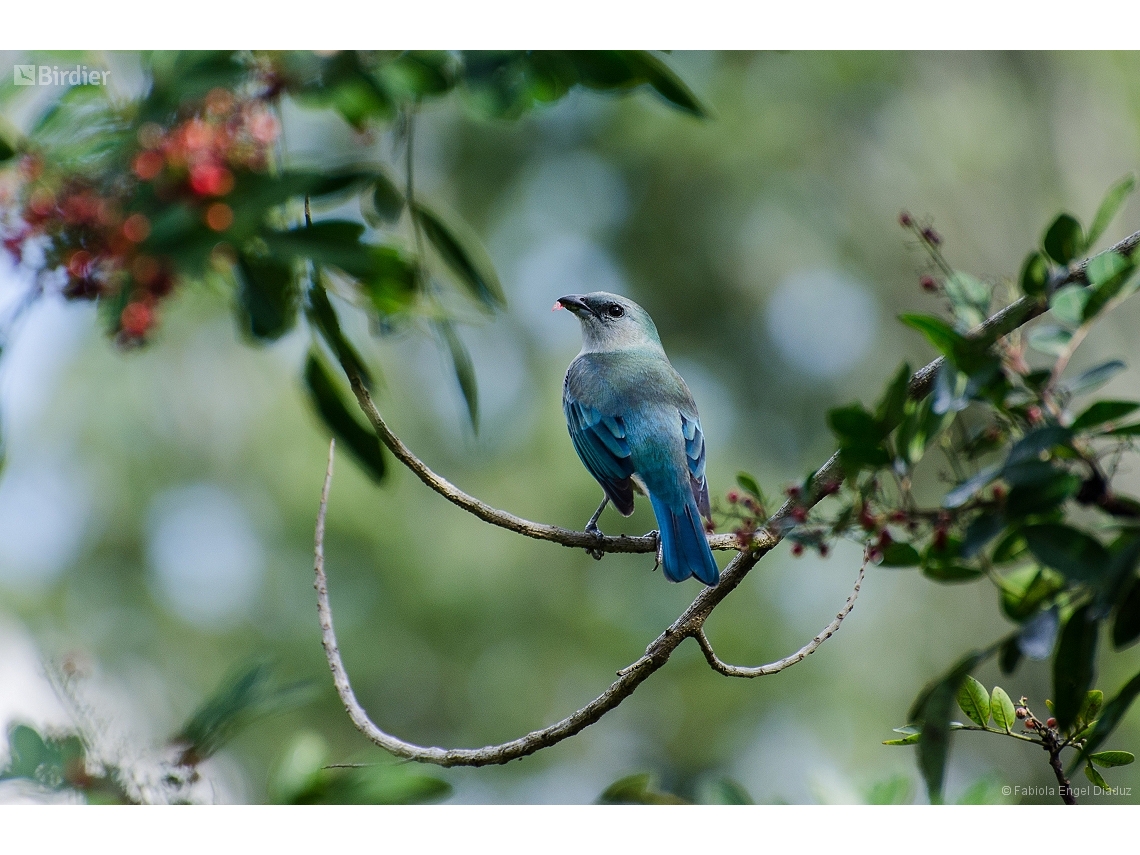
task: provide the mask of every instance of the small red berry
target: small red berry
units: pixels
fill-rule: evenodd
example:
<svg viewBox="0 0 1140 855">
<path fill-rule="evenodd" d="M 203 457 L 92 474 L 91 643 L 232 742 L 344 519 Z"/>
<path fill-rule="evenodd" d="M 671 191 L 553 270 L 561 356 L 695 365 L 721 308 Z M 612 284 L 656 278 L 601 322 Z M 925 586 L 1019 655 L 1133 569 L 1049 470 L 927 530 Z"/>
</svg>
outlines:
<svg viewBox="0 0 1140 855">
<path fill-rule="evenodd" d="M 948 530 L 942 527 L 939 527 L 935 529 L 932 539 L 932 545 L 935 550 L 944 550 L 947 544 L 948 538 Z"/>
<path fill-rule="evenodd" d="M 798 499 L 800 496 L 802 491 L 800 485 L 792 485 L 786 488 L 785 492 L 788 497 L 794 499 Z"/>
<path fill-rule="evenodd" d="M 791 554 L 796 557 L 799 557 L 803 555 L 804 549 L 803 544 L 799 542 L 792 543 Z"/>
<path fill-rule="evenodd" d="M 891 511 L 889 518 L 892 523 L 903 523 L 907 521 L 907 514 L 902 509 Z"/>
<path fill-rule="evenodd" d="M 1051 717 L 1047 719 L 1046 724 L 1047 727 L 1052 728 L 1056 727 L 1057 722 L 1055 718 Z"/>
<path fill-rule="evenodd" d="M 124 309 L 120 317 L 120 321 L 123 332 L 133 338 L 142 338 L 154 323 L 154 314 L 151 308 L 141 302 L 131 302 Z"/>
<path fill-rule="evenodd" d="M 1028 407 L 1026 413 L 1027 420 L 1034 425 L 1040 424 L 1043 420 L 1043 415 L 1040 407 L 1033 405 Z"/>
<path fill-rule="evenodd" d="M 805 521 L 807 517 L 807 510 L 802 507 L 796 507 L 791 510 L 790 515 L 796 522 L 801 523 Z"/>
<path fill-rule="evenodd" d="M 909 228 L 914 224 L 911 215 L 905 210 L 900 212 L 898 219 L 899 225 L 905 228 Z"/>
<path fill-rule="evenodd" d="M 726 498 L 730 504 L 736 504 L 740 499 L 740 495 L 739 490 L 733 489 L 728 491 Z"/>
<path fill-rule="evenodd" d="M 940 245 L 942 241 L 941 236 L 932 227 L 927 227 L 922 230 L 922 236 L 925 241 L 931 245 L 936 247 Z"/>
<path fill-rule="evenodd" d="M 1006 494 L 1006 490 L 1002 485 L 998 484 L 993 487 L 993 498 L 998 501 L 1000 501 L 1004 498 Z"/>
<path fill-rule="evenodd" d="M 825 558 L 828 556 L 830 549 L 828 545 L 824 543 L 819 545 L 818 550 L 820 556 Z"/>
<path fill-rule="evenodd" d="M 938 289 L 938 284 L 932 276 L 928 275 L 925 275 L 920 278 L 920 285 L 924 291 L 931 292 L 936 292 Z"/>
<path fill-rule="evenodd" d="M 1015 710 L 1015 716 L 1020 719 L 1025 719 L 1028 715 L 1028 710 L 1024 707 L 1017 707 Z"/>
</svg>

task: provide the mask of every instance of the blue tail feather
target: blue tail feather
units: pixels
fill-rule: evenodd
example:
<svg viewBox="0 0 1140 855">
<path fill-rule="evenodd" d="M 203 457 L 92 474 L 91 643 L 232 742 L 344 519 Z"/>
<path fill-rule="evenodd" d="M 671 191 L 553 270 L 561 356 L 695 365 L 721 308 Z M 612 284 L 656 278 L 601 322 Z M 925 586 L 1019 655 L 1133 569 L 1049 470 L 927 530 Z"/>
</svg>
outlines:
<svg viewBox="0 0 1140 855">
<path fill-rule="evenodd" d="M 711 586 L 719 582 L 719 571 L 706 537 L 700 515 L 694 500 L 690 500 L 680 508 L 669 507 L 666 503 L 651 495 L 650 499 L 657 519 L 661 540 L 664 576 L 671 581 L 678 582 L 695 575 L 704 584 Z"/>
</svg>

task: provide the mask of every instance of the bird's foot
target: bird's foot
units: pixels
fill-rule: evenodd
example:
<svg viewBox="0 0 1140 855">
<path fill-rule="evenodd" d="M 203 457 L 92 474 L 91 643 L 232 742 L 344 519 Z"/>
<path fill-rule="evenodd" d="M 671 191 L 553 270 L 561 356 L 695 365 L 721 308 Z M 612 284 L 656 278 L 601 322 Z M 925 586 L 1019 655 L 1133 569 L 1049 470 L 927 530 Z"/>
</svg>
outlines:
<svg viewBox="0 0 1140 855">
<path fill-rule="evenodd" d="M 652 537 L 656 539 L 655 562 L 653 570 L 654 572 L 663 564 L 663 554 L 660 534 L 658 530 L 652 530 L 645 535 L 648 537 Z"/>
<path fill-rule="evenodd" d="M 584 531 L 589 534 L 593 534 L 600 542 L 604 535 L 593 520 L 586 525 Z M 596 560 L 601 560 L 605 553 L 599 548 L 586 548 L 587 553 Z"/>
</svg>

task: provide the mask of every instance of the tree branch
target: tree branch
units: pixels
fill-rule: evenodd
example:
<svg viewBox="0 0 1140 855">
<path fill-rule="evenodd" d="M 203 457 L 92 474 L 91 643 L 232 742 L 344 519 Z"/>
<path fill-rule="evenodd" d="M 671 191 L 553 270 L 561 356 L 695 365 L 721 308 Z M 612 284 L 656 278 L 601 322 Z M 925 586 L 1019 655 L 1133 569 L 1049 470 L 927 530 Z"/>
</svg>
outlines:
<svg viewBox="0 0 1140 855">
<path fill-rule="evenodd" d="M 861 587 L 870 554 L 870 550 L 865 550 L 864 557 L 854 588 L 843 609 L 837 614 L 836 618 L 807 644 L 791 655 L 770 664 L 752 667 L 735 666 L 724 663 L 716 654 L 702 626 L 695 631 L 694 636 L 712 669 L 729 677 L 752 678 L 776 674 L 803 660 L 817 649 L 838 630 L 842 622 L 853 609 Z"/>
<path fill-rule="evenodd" d="M 342 661 L 335 636 L 324 568 L 323 539 L 334 447 L 332 443 L 316 526 L 315 576 L 322 641 L 338 693 L 355 727 L 375 744 L 399 757 L 446 766 L 480 766 L 506 763 L 555 744 L 585 729 L 630 696 L 638 685 L 663 666 L 685 638 L 695 637 L 712 666 L 723 673 L 752 671 L 723 664 L 716 657 L 703 631 L 703 623 L 716 606 L 740 584 L 751 569 L 797 525 L 792 511 L 811 509 L 844 478 L 838 451 L 816 471 L 803 495 L 788 499 L 725 568 L 717 585 L 703 589 L 687 609 L 649 645 L 644 656 L 617 673 L 619 678 L 596 699 L 559 722 L 506 743 L 474 749 L 448 749 L 415 745 L 390 735 L 374 724 L 356 699 Z M 533 522 L 494 508 L 458 489 L 421 462 L 386 425 L 361 381 L 350 366 L 343 366 L 361 407 L 381 439 L 393 454 L 431 489 L 482 520 L 526 536 L 574 547 L 614 552 L 644 553 L 657 551 L 656 537 L 604 537 Z M 997 313 L 969 333 L 972 337 L 1005 335 L 1048 309 L 1046 299 L 1024 297 Z M 833 633 L 853 606 L 865 568 L 864 563 L 855 590 L 836 620 L 808 645 L 787 659 L 759 669 L 786 668 L 805 658 Z M 929 394 L 942 361 L 940 357 L 915 373 L 908 387 L 909 396 L 917 401 Z M 1050 291 L 1070 282 L 1086 281 L 1087 260 L 1070 268 L 1050 283 Z M 1112 247 L 1113 251 L 1129 255 L 1140 243 L 1140 231 Z M 709 539 L 714 548 L 736 548 L 735 536 L 721 535 Z M 761 676 L 746 672 L 732 676 Z"/>
</svg>

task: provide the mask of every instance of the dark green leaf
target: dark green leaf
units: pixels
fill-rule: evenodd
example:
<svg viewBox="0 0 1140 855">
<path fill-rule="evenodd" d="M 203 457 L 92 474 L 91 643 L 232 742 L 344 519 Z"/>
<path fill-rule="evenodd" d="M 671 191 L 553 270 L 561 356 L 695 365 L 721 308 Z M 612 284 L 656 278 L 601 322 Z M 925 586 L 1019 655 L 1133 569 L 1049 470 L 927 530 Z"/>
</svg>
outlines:
<svg viewBox="0 0 1140 855">
<path fill-rule="evenodd" d="M 876 446 L 884 437 L 886 432 L 873 415 L 868 412 L 859 404 L 851 404 L 844 407 L 833 409 L 828 412 L 827 420 L 830 427 L 842 444 L 856 446 Z"/>
<path fill-rule="evenodd" d="M 385 476 L 386 466 L 381 443 L 374 431 L 361 425 L 346 405 L 336 384 L 316 352 L 310 352 L 305 369 L 305 379 L 310 395 L 319 414 L 337 438 L 344 442 L 369 475 L 379 482 Z"/>
<path fill-rule="evenodd" d="M 875 416 L 876 421 L 888 432 L 900 423 L 904 419 L 905 406 L 907 402 L 910 378 L 910 368 L 907 363 L 903 363 L 887 388 L 876 409 Z"/>
<path fill-rule="evenodd" d="M 1105 435 L 1117 437 L 1130 437 L 1140 435 L 1140 423 L 1132 423 L 1134 424 L 1125 425 L 1113 428 L 1105 432 Z"/>
<path fill-rule="evenodd" d="M 1104 703 L 1103 691 L 1094 689 L 1088 692 L 1078 717 L 1083 722 L 1090 723 L 1096 720 Z"/>
<path fill-rule="evenodd" d="M 1131 277 L 1134 267 L 1131 261 L 1113 251 L 1108 251 L 1091 259 L 1086 270 L 1086 274 L 1091 286 L 1088 298 L 1083 311 L 1082 320 L 1086 322 L 1094 317 L 1112 300 L 1121 293 Z"/>
<path fill-rule="evenodd" d="M 967 675 L 962 683 L 957 695 L 957 702 L 964 713 L 976 724 L 981 727 L 986 727 L 990 716 L 989 694 L 981 683 L 970 675 Z"/>
<path fill-rule="evenodd" d="M 902 323 L 919 331 L 941 353 L 953 362 L 956 353 L 968 345 L 966 338 L 942 319 L 934 316 L 910 314 L 905 314 L 898 317 Z"/>
<path fill-rule="evenodd" d="M 1102 744 L 1120 723 L 1134 700 L 1140 693 L 1140 673 L 1138 673 L 1122 688 L 1118 694 L 1105 704 L 1096 723 L 1088 735 L 1085 746 L 1071 768 L 1074 768 L 1082 762 Z"/>
<path fill-rule="evenodd" d="M 1026 295 L 1033 296 L 1044 294 L 1048 285 L 1049 267 L 1047 259 L 1039 252 L 1033 252 L 1026 259 L 1023 265 L 1020 277 L 1021 288 Z"/>
<path fill-rule="evenodd" d="M 449 322 L 443 321 L 435 323 L 447 346 L 452 362 L 454 372 L 462 393 L 473 429 L 478 429 L 478 390 L 472 362 L 466 348 Z"/>
<path fill-rule="evenodd" d="M 1022 654 L 1016 638 L 1011 638 L 1003 642 L 1000 648 L 999 655 L 999 665 L 1002 675 L 1008 675 L 1013 674 L 1021 660 Z"/>
<path fill-rule="evenodd" d="M 899 542 L 893 542 L 882 550 L 883 557 L 879 566 L 892 567 L 908 567 L 920 565 L 921 558 L 917 550 L 911 544 Z"/>
<path fill-rule="evenodd" d="M 760 500 L 763 495 L 755 478 L 746 472 L 742 471 L 737 474 L 736 479 L 737 484 L 745 491 Z"/>
<path fill-rule="evenodd" d="M 405 51 L 393 60 L 384 64 L 376 72 L 383 84 L 383 88 L 402 100 L 413 101 L 447 92 L 455 83 L 456 69 L 449 53 L 444 51 Z"/>
<path fill-rule="evenodd" d="M 1087 241 L 1087 246 L 1091 247 L 1105 231 L 1135 187 L 1135 175 L 1129 174 L 1110 189 L 1101 203 L 1090 226 Z"/>
<path fill-rule="evenodd" d="M 1063 470 L 1053 469 L 1051 477 L 1043 481 L 1018 485 L 1012 489 L 1006 499 L 1005 506 L 1006 515 L 1012 519 L 1029 515 L 1046 513 L 1075 495 L 1081 487 L 1081 479 L 1073 474 Z"/>
<path fill-rule="evenodd" d="M 304 688 L 301 684 L 281 685 L 276 683 L 268 666 L 260 663 L 229 676 L 216 691 L 192 715 L 173 740 L 183 749 L 179 761 L 181 765 L 193 766 L 212 755 L 241 728 L 256 720 L 297 705 L 303 698 Z"/>
<path fill-rule="evenodd" d="M 1060 729 L 1066 730 L 1074 723 L 1093 681 L 1095 673 L 1095 660 L 1099 622 L 1092 619 L 1091 606 L 1085 605 L 1074 611 L 1062 630 L 1053 664 L 1055 714 Z"/>
<path fill-rule="evenodd" d="M 1025 527 L 1024 533 L 1029 549 L 1040 562 L 1059 571 L 1069 579 L 1076 582 L 1096 581 L 1108 568 L 1110 558 L 1108 551 L 1099 541 L 1084 532 L 1059 523 L 1046 523 Z"/>
<path fill-rule="evenodd" d="M 1032 566 L 1019 567 L 1002 578 L 1001 604 L 1003 611 L 1012 619 L 1020 622 L 1036 614 L 1041 607 L 1065 587 L 1064 578 L 1051 570 Z"/>
<path fill-rule="evenodd" d="M 1084 772 L 1089 781 L 1095 786 L 1108 790 L 1109 786 L 1103 777 L 1091 764 L 1087 764 L 1084 768 Z"/>
<path fill-rule="evenodd" d="M 1026 461 L 1039 460 L 1041 455 L 1052 452 L 1059 447 L 1066 448 L 1071 446 L 1071 430 L 1057 425 L 1046 425 L 1032 430 L 1014 444 L 1010 451 L 1005 464 L 1007 469 Z"/>
<path fill-rule="evenodd" d="M 4 137 L 0 136 L 0 164 L 14 157 L 15 153 L 15 149 L 13 147 Z"/>
<path fill-rule="evenodd" d="M 373 268 L 371 274 L 359 283 L 368 296 L 373 306 L 382 318 L 407 309 L 414 299 L 418 273 L 415 261 L 406 256 L 394 247 L 378 246 L 373 248 Z"/>
<path fill-rule="evenodd" d="M 444 222 L 438 215 L 418 201 L 413 208 L 425 234 L 442 257 L 479 301 L 489 308 L 501 308 L 506 303 L 498 277 L 490 260 L 477 240 L 465 229 L 460 231 Z"/>
<path fill-rule="evenodd" d="M 992 560 L 995 564 L 1006 564 L 1019 558 L 1028 548 L 1024 537 L 1019 529 L 1013 529 L 997 543 L 994 549 Z"/>
<path fill-rule="evenodd" d="M 341 329 L 340 322 L 324 287 L 315 283 L 309 288 L 309 316 L 318 332 L 336 355 L 346 375 L 358 377 L 367 388 L 372 388 L 372 378 L 369 370 L 351 342 L 345 337 Z"/>
<path fill-rule="evenodd" d="M 627 55 L 629 63 L 634 72 L 639 74 L 665 99 L 681 109 L 699 118 L 709 118 L 709 112 L 688 87 L 660 58 L 648 51 L 628 51 Z"/>
<path fill-rule="evenodd" d="M 1130 752 L 1119 750 L 1110 750 L 1091 754 L 1088 758 L 1091 762 L 1105 768 L 1117 767 L 1132 764 L 1135 760 L 1135 756 Z"/>
<path fill-rule="evenodd" d="M 602 804 L 648 804 L 667 805 L 686 804 L 684 800 L 672 794 L 659 791 L 654 788 L 650 774 L 642 773 L 625 777 L 615 782 L 605 789 L 597 801 Z"/>
<path fill-rule="evenodd" d="M 1079 222 L 1071 215 L 1064 213 L 1057 217 L 1047 230 L 1043 240 L 1043 247 L 1048 255 L 1058 264 L 1067 265 L 1083 251 L 1086 245 L 1085 239 Z"/>
<path fill-rule="evenodd" d="M 255 339 L 268 340 L 277 339 L 293 328 L 296 323 L 300 298 L 300 287 L 291 265 L 270 257 L 256 257 L 242 254 L 239 258 L 240 285 L 238 295 L 238 304 L 246 329 Z"/>
<path fill-rule="evenodd" d="M 1073 421 L 1071 428 L 1074 431 L 1084 430 L 1101 425 L 1107 422 L 1117 421 L 1140 408 L 1140 403 L 1124 401 L 1101 400 L 1092 404 Z"/>
<path fill-rule="evenodd" d="M 961 557 L 965 559 L 973 558 L 981 552 L 983 548 L 1005 528 L 1005 521 L 1000 515 L 984 511 L 971 521 L 966 530 L 961 551 Z"/>
<path fill-rule="evenodd" d="M 1074 378 L 1059 384 L 1061 388 L 1070 395 L 1074 395 L 1089 391 L 1101 385 L 1109 380 L 1120 371 L 1126 368 L 1125 363 L 1119 360 L 1111 360 L 1086 371 Z"/>
<path fill-rule="evenodd" d="M 1050 297 L 1050 304 L 1054 318 L 1071 327 L 1077 327 L 1082 323 L 1085 308 L 1089 298 L 1089 291 L 1081 285 L 1071 284 L 1061 288 Z"/>
<path fill-rule="evenodd" d="M 1140 578 L 1133 577 L 1116 607 L 1116 612 L 1113 627 L 1113 644 L 1116 649 L 1122 649 L 1134 643 L 1140 636 Z"/>
<path fill-rule="evenodd" d="M 948 673 L 928 684 L 913 703 L 908 718 L 919 725 L 921 732 L 918 744 L 918 760 L 932 804 L 941 802 L 946 759 L 949 747 L 950 717 L 959 689 L 965 678 L 989 653 L 984 651 L 973 651 L 958 661 Z"/>
<path fill-rule="evenodd" d="M 995 687 L 990 698 L 990 708 L 992 717 L 996 726 L 1008 733 L 1012 732 L 1013 727 L 1016 722 L 1015 707 L 1007 692 L 1000 687 Z"/>
<path fill-rule="evenodd" d="M 362 197 L 362 212 L 366 218 L 374 226 L 390 225 L 399 220 L 405 205 L 405 199 L 403 195 L 390 178 L 382 173 L 374 175 L 374 182 L 371 192 Z"/>
</svg>

